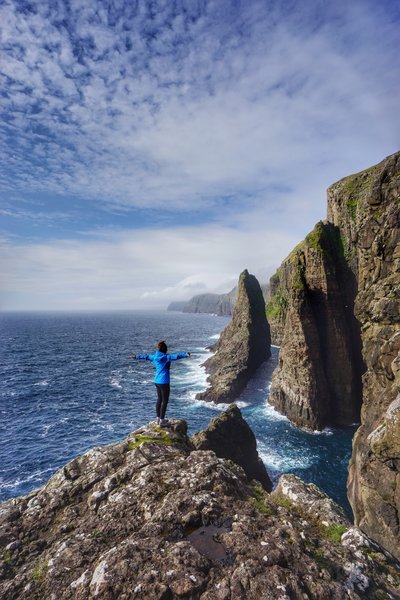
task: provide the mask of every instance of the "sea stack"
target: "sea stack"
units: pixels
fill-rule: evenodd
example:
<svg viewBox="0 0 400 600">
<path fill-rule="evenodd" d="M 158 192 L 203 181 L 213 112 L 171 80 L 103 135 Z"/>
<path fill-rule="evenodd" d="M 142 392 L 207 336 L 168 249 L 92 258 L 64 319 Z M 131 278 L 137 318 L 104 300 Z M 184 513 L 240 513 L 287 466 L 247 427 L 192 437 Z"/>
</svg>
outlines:
<svg viewBox="0 0 400 600">
<path fill-rule="evenodd" d="M 327 222 L 319 222 L 314 229 L 283 263 L 273 278 L 273 296 L 267 307 L 267 313 L 272 322 L 282 324 L 282 337 L 278 368 L 274 372 L 269 399 L 270 403 L 298 426 L 310 429 L 321 429 L 328 425 L 349 425 L 359 420 L 361 400 L 361 383 L 362 363 L 359 327 L 353 313 L 355 293 L 354 275 L 345 261 L 338 228 Z"/>
<path fill-rule="evenodd" d="M 244 270 L 239 277 L 237 299 L 233 313 L 232 319 L 222 333 L 220 339 L 215 348 L 215 355 L 205 362 L 206 369 L 209 374 L 208 380 L 211 385 L 205 392 L 198 394 L 197 398 L 208 401 L 221 402 L 233 402 L 243 390 L 251 377 L 262 363 L 270 357 L 271 353 L 270 347 L 271 343 L 269 325 L 266 317 L 264 297 L 259 283 L 255 276 Z"/>
</svg>

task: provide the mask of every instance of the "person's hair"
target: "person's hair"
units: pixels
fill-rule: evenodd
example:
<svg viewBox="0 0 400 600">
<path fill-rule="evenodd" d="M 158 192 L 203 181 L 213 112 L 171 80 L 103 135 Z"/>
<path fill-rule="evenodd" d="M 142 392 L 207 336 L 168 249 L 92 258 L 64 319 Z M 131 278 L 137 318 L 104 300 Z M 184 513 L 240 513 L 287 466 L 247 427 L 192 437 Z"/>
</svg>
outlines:
<svg viewBox="0 0 400 600">
<path fill-rule="evenodd" d="M 160 352 L 167 353 L 167 345 L 165 341 L 159 341 L 157 345 L 158 348 Z"/>
</svg>

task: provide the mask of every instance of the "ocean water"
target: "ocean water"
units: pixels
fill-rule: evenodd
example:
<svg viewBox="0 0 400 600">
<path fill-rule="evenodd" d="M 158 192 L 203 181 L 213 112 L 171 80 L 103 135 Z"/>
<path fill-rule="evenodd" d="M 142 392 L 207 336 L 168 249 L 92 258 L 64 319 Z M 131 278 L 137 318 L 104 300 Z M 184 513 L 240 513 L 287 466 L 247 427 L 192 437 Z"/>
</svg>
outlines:
<svg viewBox="0 0 400 600">
<path fill-rule="evenodd" d="M 209 355 L 208 346 L 217 340 L 228 319 L 209 315 L 162 312 L 132 312 L 101 314 L 0 314 L 0 500 L 24 494 L 41 485 L 59 468 L 74 457 L 95 446 L 107 444 L 119 440 L 136 428 L 155 417 L 155 393 L 152 364 L 145 361 L 133 361 L 128 358 L 130 353 L 153 352 L 155 344 L 160 338 L 168 341 L 169 351 L 191 351 L 192 358 L 174 362 L 171 368 L 171 395 L 167 416 L 187 419 L 191 434 L 203 428 L 226 407 L 195 400 L 196 393 L 207 387 L 205 370 L 201 365 Z M 295 473 L 306 481 L 315 483 L 351 513 L 346 496 L 347 467 L 351 453 L 351 440 L 356 428 L 332 429 L 317 433 L 304 432 L 296 428 L 267 403 L 272 371 L 277 363 L 279 348 L 273 348 L 272 358 L 261 368 L 237 402 L 256 435 L 259 452 L 275 484 L 282 473 Z"/>
</svg>

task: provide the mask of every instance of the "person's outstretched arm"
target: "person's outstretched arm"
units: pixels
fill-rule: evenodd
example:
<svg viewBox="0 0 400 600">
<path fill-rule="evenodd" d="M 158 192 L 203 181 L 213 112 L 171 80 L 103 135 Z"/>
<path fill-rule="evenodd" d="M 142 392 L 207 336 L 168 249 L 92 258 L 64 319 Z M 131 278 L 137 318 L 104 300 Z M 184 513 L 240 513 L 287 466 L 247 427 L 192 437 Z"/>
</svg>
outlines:
<svg viewBox="0 0 400 600">
<path fill-rule="evenodd" d="M 180 359 L 185 358 L 190 358 L 191 355 L 190 352 L 178 352 L 180 353 L 168 354 L 167 355 L 167 359 L 171 361 Z"/>
<path fill-rule="evenodd" d="M 132 359 L 145 360 L 152 360 L 153 355 L 147 354 L 133 354 L 128 357 Z"/>
</svg>

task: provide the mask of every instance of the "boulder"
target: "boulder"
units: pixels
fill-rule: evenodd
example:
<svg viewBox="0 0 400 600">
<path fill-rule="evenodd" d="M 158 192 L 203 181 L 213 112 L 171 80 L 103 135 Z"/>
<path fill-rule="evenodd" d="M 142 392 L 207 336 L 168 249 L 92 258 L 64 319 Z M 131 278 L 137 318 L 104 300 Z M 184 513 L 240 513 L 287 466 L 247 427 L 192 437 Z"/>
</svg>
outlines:
<svg viewBox="0 0 400 600">
<path fill-rule="evenodd" d="M 280 477 L 277 486 L 272 495 L 281 498 L 286 498 L 297 506 L 311 518 L 317 519 L 326 526 L 335 525 L 343 526 L 350 529 L 351 524 L 345 514 L 343 509 L 326 494 L 319 489 L 316 485 L 303 482 L 300 478 L 292 474 L 285 474 Z"/>
<path fill-rule="evenodd" d="M 224 413 L 212 420 L 206 429 L 194 435 L 191 440 L 194 446 L 198 450 L 211 450 L 215 452 L 218 457 L 229 459 L 242 467 L 249 480 L 255 479 L 260 483 L 266 491 L 271 491 L 272 487 L 272 483 L 264 465 L 258 454 L 255 435 L 247 423 L 243 418 L 239 409 L 235 404 L 232 404 Z"/>
</svg>

